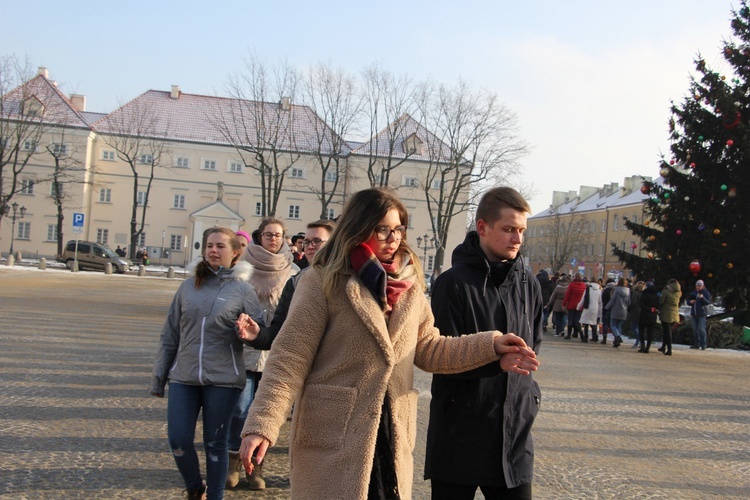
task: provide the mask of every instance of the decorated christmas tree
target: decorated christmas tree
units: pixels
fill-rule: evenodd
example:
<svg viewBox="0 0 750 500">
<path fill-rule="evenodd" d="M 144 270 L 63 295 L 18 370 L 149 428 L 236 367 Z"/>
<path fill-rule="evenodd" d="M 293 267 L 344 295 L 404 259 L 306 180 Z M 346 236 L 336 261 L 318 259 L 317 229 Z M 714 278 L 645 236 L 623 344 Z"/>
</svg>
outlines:
<svg viewBox="0 0 750 500">
<path fill-rule="evenodd" d="M 747 307 L 750 277 L 750 10 L 743 1 L 740 9 L 734 12 L 731 24 L 733 36 L 723 42 L 723 53 L 710 65 L 699 53 L 695 62 L 697 73 L 691 77 L 690 92 L 680 104 L 672 104 L 670 122 L 671 155 L 662 159 L 659 172 L 661 177 L 652 182 L 644 181 L 641 191 L 649 197 L 644 204 L 644 217 L 640 224 L 628 220 L 625 225 L 641 240 L 643 251 L 639 254 L 623 251 L 613 246 L 613 252 L 640 279 L 655 279 L 661 286 L 670 278 L 677 278 L 683 285 L 683 294 L 693 290 L 696 279 L 703 279 L 712 295 L 723 297 L 726 306 L 731 309 Z"/>
</svg>

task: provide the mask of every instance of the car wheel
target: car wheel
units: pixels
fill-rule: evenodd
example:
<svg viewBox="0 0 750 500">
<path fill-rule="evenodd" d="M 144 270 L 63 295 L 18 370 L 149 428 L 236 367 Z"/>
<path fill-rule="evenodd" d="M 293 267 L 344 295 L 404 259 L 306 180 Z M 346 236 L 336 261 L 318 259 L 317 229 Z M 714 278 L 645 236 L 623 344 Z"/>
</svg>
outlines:
<svg viewBox="0 0 750 500">
<path fill-rule="evenodd" d="M 70 259 L 65 260 L 65 264 L 68 269 L 72 269 L 74 261 L 74 259 Z"/>
</svg>

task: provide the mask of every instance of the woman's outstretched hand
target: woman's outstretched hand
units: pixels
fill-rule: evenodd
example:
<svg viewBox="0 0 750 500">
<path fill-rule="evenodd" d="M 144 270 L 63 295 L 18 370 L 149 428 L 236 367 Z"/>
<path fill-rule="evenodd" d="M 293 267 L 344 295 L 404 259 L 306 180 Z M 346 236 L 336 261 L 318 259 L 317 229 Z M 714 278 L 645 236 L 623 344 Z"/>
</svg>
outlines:
<svg viewBox="0 0 750 500">
<path fill-rule="evenodd" d="M 512 333 L 506 333 L 500 336 L 496 336 L 494 340 L 494 345 L 496 353 L 500 356 L 500 365 L 503 370 L 509 372 L 513 372 L 524 375 L 529 375 L 532 371 L 536 371 L 540 364 L 533 349 L 527 346 L 524 340 L 520 337 Z"/>
<path fill-rule="evenodd" d="M 241 313 L 236 322 L 237 332 L 239 338 L 244 341 L 252 341 L 257 339 L 260 329 L 259 325 L 246 313 Z"/>
<path fill-rule="evenodd" d="M 255 464 L 260 464 L 262 463 L 270 443 L 267 439 L 261 436 L 253 434 L 249 434 L 243 438 L 240 449 L 240 457 L 247 473 L 251 474 L 254 468 Z"/>
</svg>

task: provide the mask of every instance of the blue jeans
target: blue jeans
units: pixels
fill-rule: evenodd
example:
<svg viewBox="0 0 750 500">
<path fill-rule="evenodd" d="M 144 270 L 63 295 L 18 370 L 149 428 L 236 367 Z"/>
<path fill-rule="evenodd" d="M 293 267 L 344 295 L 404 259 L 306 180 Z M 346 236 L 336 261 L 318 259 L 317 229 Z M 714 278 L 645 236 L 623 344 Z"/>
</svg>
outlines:
<svg viewBox="0 0 750 500">
<path fill-rule="evenodd" d="M 706 316 L 693 316 L 694 346 L 704 348 L 707 346 Z"/>
<path fill-rule="evenodd" d="M 638 320 L 631 322 L 631 328 L 635 335 L 635 345 L 639 345 L 641 340 L 639 326 Z"/>
<path fill-rule="evenodd" d="M 177 466 L 183 478 L 187 489 L 196 489 L 201 487 L 202 481 L 199 462 L 194 443 L 194 438 L 198 414 L 202 407 L 203 425 L 203 439 L 206 455 L 207 499 L 222 499 L 226 480 L 228 465 L 227 438 L 231 416 L 241 391 L 237 388 L 210 386 L 194 386 L 170 382 L 168 394 L 168 440 Z"/>
<path fill-rule="evenodd" d="M 622 326 L 623 326 L 625 320 L 621 319 L 617 319 L 611 318 L 610 321 L 610 326 L 612 330 L 612 331 L 616 338 L 621 339 Z"/>
<path fill-rule="evenodd" d="M 228 449 L 232 451 L 239 451 L 241 444 L 241 432 L 245 422 L 249 408 L 254 398 L 262 373 L 258 372 L 246 371 L 246 385 L 235 406 L 232 412 L 231 419 L 228 443 Z"/>
<path fill-rule="evenodd" d="M 558 336 L 563 334 L 566 322 L 566 318 L 567 314 L 565 311 L 561 312 L 557 311 L 553 311 L 553 321 L 555 324 L 556 333 Z"/>
</svg>

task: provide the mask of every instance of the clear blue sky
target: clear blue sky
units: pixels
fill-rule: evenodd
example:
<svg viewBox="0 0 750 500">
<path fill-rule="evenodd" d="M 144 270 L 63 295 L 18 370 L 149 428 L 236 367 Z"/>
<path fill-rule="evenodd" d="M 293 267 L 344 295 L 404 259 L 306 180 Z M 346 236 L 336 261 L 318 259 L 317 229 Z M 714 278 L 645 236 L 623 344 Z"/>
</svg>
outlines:
<svg viewBox="0 0 750 500">
<path fill-rule="evenodd" d="M 229 75 L 241 70 L 243 59 L 252 51 L 268 62 L 286 60 L 297 68 L 324 61 L 355 73 L 376 61 L 395 74 L 407 74 L 417 80 L 428 78 L 451 85 L 461 78 L 476 88 L 488 88 L 518 115 L 521 135 L 531 146 L 531 153 L 523 159 L 523 179 L 538 191 L 531 203 L 535 213 L 550 204 L 552 190 L 577 190 L 580 185 L 600 186 L 634 174 L 657 176 L 659 151 L 668 153 L 667 124 L 670 99 L 678 101 L 686 94 L 694 56 L 699 52 L 719 70 L 726 68 L 719 50 L 722 39 L 730 36 L 730 9 L 740 4 L 726 0 L 633 0 L 625 3 L 587 0 L 510 2 L 469 0 L 460 1 L 333 1 L 313 2 L 201 1 L 51 2 L 27 0 L 4 2 L 0 54 L 27 57 L 33 66 L 45 66 L 64 92 L 86 94 L 88 111 L 108 112 L 149 89 L 168 90 L 173 83 L 188 93 L 222 95 Z"/>
</svg>

